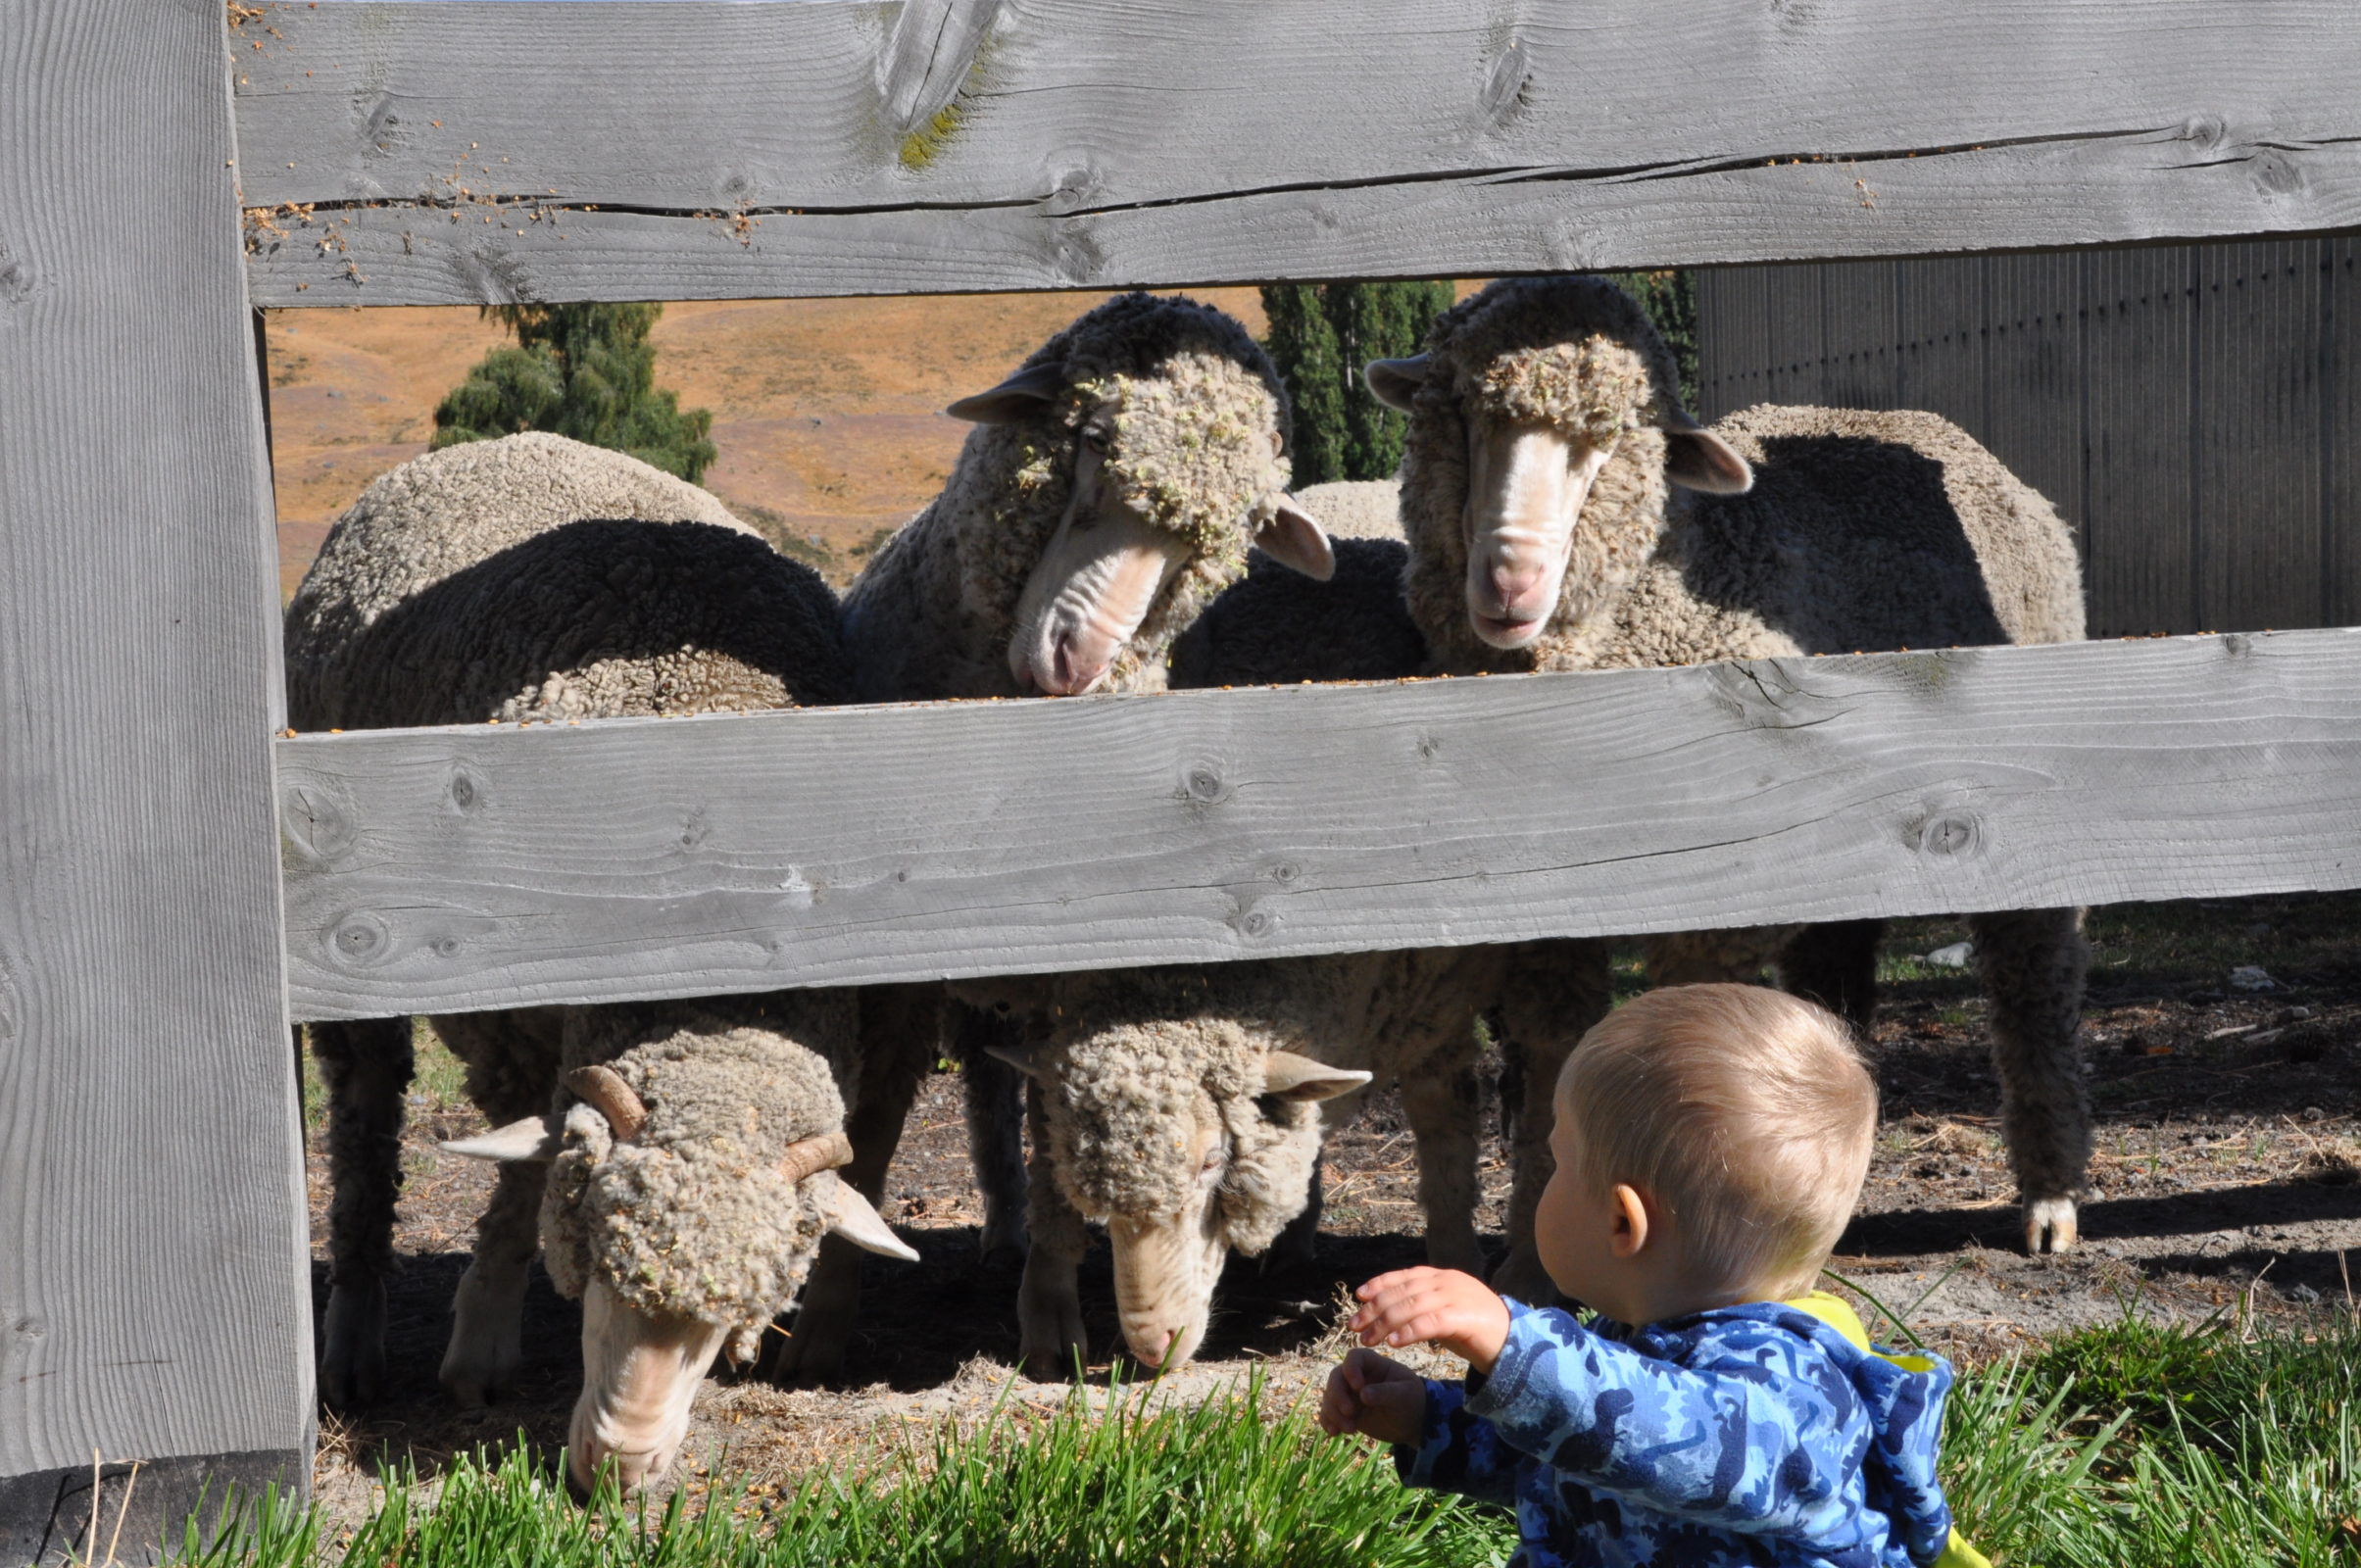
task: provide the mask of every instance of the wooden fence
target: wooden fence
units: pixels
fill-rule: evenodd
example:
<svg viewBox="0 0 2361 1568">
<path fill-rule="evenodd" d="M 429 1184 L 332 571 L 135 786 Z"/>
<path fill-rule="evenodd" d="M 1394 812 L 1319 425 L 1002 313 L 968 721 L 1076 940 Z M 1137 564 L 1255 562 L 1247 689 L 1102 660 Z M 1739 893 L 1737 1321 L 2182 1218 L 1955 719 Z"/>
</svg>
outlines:
<svg viewBox="0 0 2361 1568">
<path fill-rule="evenodd" d="M 2332 229 L 2361 223 L 2361 39 L 2343 0 L 2128 0 L 2101 9 L 1979 0 L 1926 7 L 1611 0 L 1575 10 L 1505 0 L 908 0 L 908 4 L 275 4 L 7 0 L 0 26 L 0 1560 L 54 1555 L 82 1537 L 95 1456 L 108 1514 L 142 1463 L 125 1541 L 147 1542 L 206 1485 L 306 1478 L 314 1435 L 305 1199 L 288 1018 L 1719 922 L 2352 885 L 2361 804 L 2361 645 L 2346 631 L 1358 688 L 283 740 L 254 307 L 1057 288 L 1867 257 Z"/>
<path fill-rule="evenodd" d="M 2361 242 L 2349 236 L 1932 259 L 1829 263 L 1708 270 L 1699 276 L 1700 402 L 1708 417 L 1759 401 L 1930 409 L 1962 422 L 2079 526 L 2092 636 L 2343 625 L 2361 612 Z"/>
</svg>

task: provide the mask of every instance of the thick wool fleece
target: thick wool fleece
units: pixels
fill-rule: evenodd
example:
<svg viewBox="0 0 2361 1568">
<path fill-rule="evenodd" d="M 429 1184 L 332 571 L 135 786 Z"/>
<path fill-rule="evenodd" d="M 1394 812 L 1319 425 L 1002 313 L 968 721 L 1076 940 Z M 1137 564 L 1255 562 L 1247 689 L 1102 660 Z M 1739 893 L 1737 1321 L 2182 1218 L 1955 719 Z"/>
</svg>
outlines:
<svg viewBox="0 0 2361 1568">
<path fill-rule="evenodd" d="M 1339 1067 L 1372 1070 L 1381 1082 L 1401 1076 L 1446 1077 L 1474 1059 L 1474 1011 L 1489 991 L 1490 949 L 1467 949 L 1119 970 L 1060 977 L 1052 1036 L 1036 1059 L 1058 1181 L 1072 1205 L 1088 1217 L 1159 1215 L 1179 1208 L 1197 1179 L 1185 1129 L 1218 1123 L 1231 1151 L 1218 1199 L 1227 1241 L 1240 1251 L 1258 1252 L 1306 1205 L 1322 1122 L 1322 1107 L 1264 1096 L 1264 1063 L 1271 1051 L 1288 1051 Z M 1344 1119 L 1353 1106 L 1342 1101 L 1331 1107 Z"/>
<path fill-rule="evenodd" d="M 1601 278 L 1574 276 L 1499 281 L 1437 319 L 1428 341 L 1429 372 L 1414 401 L 1402 474 L 1402 515 L 1411 550 L 1405 595 L 1443 673 L 1659 665 L 1810 653 L 2076 639 L 2084 634 L 2080 573 L 2070 532 L 2052 508 L 1959 428 L 1930 414 L 1755 407 L 1713 427 L 1756 466 L 1754 489 L 1740 497 L 1669 489 L 1661 423 L 1677 416 L 1677 381 L 1661 340 L 1630 298 Z M 1495 650 L 1474 637 L 1465 605 L 1467 456 L 1469 424 L 1541 423 L 1613 450 L 1583 508 L 1557 609 L 1542 635 L 1520 650 Z"/>
<path fill-rule="evenodd" d="M 1085 427 L 1107 436 L 1105 478 L 1139 514 L 1188 541 L 1191 561 L 1167 584 L 1107 676 L 1110 690 L 1161 690 L 1168 646 L 1213 597 L 1245 571 L 1249 543 L 1285 489 L 1288 414 L 1283 386 L 1266 356 L 1235 319 L 1203 303 L 1133 293 L 1098 306 L 1045 343 L 1024 364 L 1059 367 L 1066 389 L 1029 418 L 971 429 L 944 492 L 887 543 L 845 597 L 845 636 L 863 701 L 1017 696 L 1006 656 L 1022 591 L 1067 506 Z"/>
<path fill-rule="evenodd" d="M 1396 479 L 1340 480 L 1309 486 L 1296 493 L 1297 504 L 1317 520 L 1332 539 L 1401 540 L 1402 536 L 1399 503 L 1400 487 Z"/>
<path fill-rule="evenodd" d="M 774 708 L 841 701 L 849 690 L 831 593 L 813 571 L 779 555 L 706 493 L 628 456 L 535 432 L 430 453 L 378 477 L 340 519 L 286 613 L 290 721 L 300 729 L 648 715 Z"/>
<path fill-rule="evenodd" d="M 837 1175 L 827 1170 L 791 1184 L 775 1167 L 791 1142 L 843 1127 L 845 1112 L 836 1074 L 853 1054 L 858 1024 L 851 991 L 785 992 L 739 1001 L 568 1009 L 566 1054 L 569 1065 L 606 1061 L 647 1103 L 649 1120 L 634 1142 L 619 1144 L 603 1116 L 578 1102 L 566 1112 L 566 1137 L 545 1190 L 541 1225 L 545 1260 L 557 1289 L 574 1298 L 595 1273 L 628 1305 L 649 1316 L 682 1316 L 758 1328 L 792 1301 L 832 1220 Z"/>
</svg>

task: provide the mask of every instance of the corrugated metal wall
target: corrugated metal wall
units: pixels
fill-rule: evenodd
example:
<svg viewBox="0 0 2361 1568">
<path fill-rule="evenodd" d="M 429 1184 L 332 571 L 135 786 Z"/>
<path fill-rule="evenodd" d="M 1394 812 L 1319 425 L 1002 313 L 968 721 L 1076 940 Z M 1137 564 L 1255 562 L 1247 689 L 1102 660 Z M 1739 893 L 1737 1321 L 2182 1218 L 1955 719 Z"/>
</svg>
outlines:
<svg viewBox="0 0 2361 1568">
<path fill-rule="evenodd" d="M 1847 263 L 1712 270 L 1698 273 L 1699 413 L 1706 419 L 1762 401 L 1935 410 L 1959 422 L 2060 507 L 2082 536 L 2093 636 L 2361 623 L 2361 466 L 2354 438 L 2361 392 L 2361 239 L 2339 238 L 1918 261 Z"/>
</svg>

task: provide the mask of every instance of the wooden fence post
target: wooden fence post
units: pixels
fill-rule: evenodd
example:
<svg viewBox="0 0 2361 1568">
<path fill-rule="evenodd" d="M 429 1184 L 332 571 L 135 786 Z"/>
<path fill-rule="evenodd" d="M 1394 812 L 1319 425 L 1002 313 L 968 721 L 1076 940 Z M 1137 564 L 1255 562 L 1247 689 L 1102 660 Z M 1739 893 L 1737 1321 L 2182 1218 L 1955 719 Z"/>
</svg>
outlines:
<svg viewBox="0 0 2361 1568">
<path fill-rule="evenodd" d="M 15 1 L 0 9 L 0 1563 L 115 1549 L 137 1560 L 199 1500 L 269 1481 L 306 1492 L 315 1428 L 299 1097 L 287 1036 L 270 740 L 280 707 L 267 463 L 244 284 L 222 9 L 184 0 Z"/>
</svg>

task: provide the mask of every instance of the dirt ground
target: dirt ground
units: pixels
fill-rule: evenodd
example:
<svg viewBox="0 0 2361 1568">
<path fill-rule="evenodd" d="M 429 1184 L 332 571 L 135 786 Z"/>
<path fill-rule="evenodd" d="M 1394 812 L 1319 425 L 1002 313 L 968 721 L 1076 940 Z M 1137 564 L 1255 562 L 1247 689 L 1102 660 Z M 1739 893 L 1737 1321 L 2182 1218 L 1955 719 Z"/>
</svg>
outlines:
<svg viewBox="0 0 2361 1568">
<path fill-rule="evenodd" d="M 1966 936 L 1946 921 L 1898 922 L 1888 934 L 1874 1054 L 1885 1101 L 1882 1131 L 1863 1203 L 1832 1265 L 1955 1357 L 1978 1363 L 2055 1332 L 2139 1311 L 2185 1321 L 2227 1310 L 2296 1322 L 2353 1310 L 2346 1256 L 2361 1237 L 2361 895 L 2102 908 L 2091 915 L 2094 963 L 2085 1029 L 2099 1137 L 2081 1248 L 2060 1258 L 2023 1256 L 1976 988 L 1969 976 L 1916 958 Z M 966 1158 L 956 1079 L 936 1073 L 923 1088 L 881 1207 L 923 1256 L 916 1266 L 870 1260 L 863 1322 L 841 1389 L 793 1393 L 723 1375 L 702 1393 L 686 1473 L 713 1462 L 772 1482 L 948 1415 L 978 1415 L 1003 1396 L 1047 1405 L 1066 1391 L 1014 1378 L 1014 1276 L 987 1272 L 975 1257 L 978 1203 Z M 466 1416 L 442 1403 L 434 1381 L 455 1286 L 489 1181 L 483 1167 L 436 1152 L 432 1142 L 480 1127 L 447 1071 L 426 1070 L 414 1094 L 398 1249 L 407 1265 L 392 1298 L 392 1396 L 369 1410 L 324 1417 L 317 1480 L 333 1512 L 364 1508 L 377 1464 L 407 1456 L 429 1475 L 454 1451 L 516 1440 L 560 1447 L 578 1374 L 578 1313 L 537 1275 L 528 1304 L 526 1378 L 508 1403 Z M 1396 1100 L 1386 1095 L 1329 1142 L 1327 1229 L 1316 1264 L 1278 1271 L 1234 1258 L 1201 1360 L 1176 1381 L 1182 1397 L 1264 1368 L 1280 1394 L 1317 1381 L 1332 1355 L 1337 1293 L 1377 1271 L 1421 1259 L 1412 1147 Z M 1083 1276 L 1094 1348 L 1118 1344 L 1104 1250 Z M 324 1307 L 324 1160 L 313 1131 L 315 1298 Z M 1482 1173 L 1495 1244 L 1508 1178 L 1496 1136 Z"/>
</svg>

